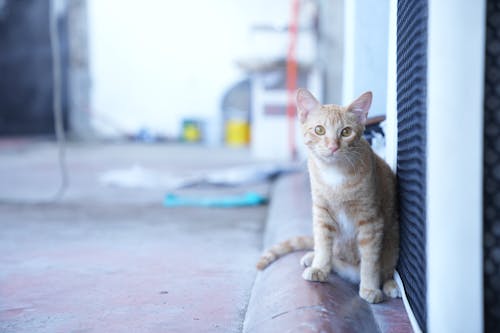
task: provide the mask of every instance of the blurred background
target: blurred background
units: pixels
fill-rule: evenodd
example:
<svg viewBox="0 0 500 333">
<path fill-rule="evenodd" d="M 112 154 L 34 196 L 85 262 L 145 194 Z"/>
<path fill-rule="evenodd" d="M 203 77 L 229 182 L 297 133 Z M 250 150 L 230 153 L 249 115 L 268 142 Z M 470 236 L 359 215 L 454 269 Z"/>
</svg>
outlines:
<svg viewBox="0 0 500 333">
<path fill-rule="evenodd" d="M 249 147 L 256 157 L 288 158 L 293 150 L 289 104 L 289 93 L 298 87 L 307 87 L 324 102 L 340 104 L 348 102 L 366 90 L 373 90 L 375 97 L 371 116 L 384 115 L 386 111 L 387 61 L 389 1 L 367 0 L 357 7 L 339 0 L 263 1 L 238 0 L 188 1 L 76 0 L 0 0 L 0 136 L 54 136 L 54 89 L 60 89 L 64 127 L 70 139 L 89 140 L 190 141 L 212 146 L 227 146 Z M 60 66 L 61 82 L 54 83 L 54 66 Z M 55 21 L 55 34 L 49 30 L 51 20 Z"/>
<path fill-rule="evenodd" d="M 370 117 L 385 116 L 388 63 L 389 0 L 362 0 L 357 7 L 346 0 L 0 0 L 0 332 L 241 332 L 257 272 L 254 266 L 263 246 L 271 202 L 291 196 L 294 203 L 278 204 L 276 220 L 289 219 L 280 214 L 292 207 L 309 212 L 308 189 L 293 96 L 298 87 L 308 88 L 323 103 L 348 104 L 367 89 L 375 92 Z M 299 181 L 275 190 L 276 176 L 301 170 Z M 310 230 L 310 219 L 303 219 L 305 230 Z"/>
</svg>

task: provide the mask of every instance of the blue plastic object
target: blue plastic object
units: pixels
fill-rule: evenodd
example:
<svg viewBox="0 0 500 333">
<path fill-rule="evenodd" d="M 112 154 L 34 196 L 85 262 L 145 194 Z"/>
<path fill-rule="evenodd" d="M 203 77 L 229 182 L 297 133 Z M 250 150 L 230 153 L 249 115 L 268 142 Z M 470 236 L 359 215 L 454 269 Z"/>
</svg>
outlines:
<svg viewBox="0 0 500 333">
<path fill-rule="evenodd" d="M 163 204 L 167 207 L 196 206 L 203 207 L 232 208 L 236 207 L 255 206 L 264 204 L 267 202 L 267 198 L 260 194 L 255 192 L 248 192 L 241 195 L 235 195 L 215 197 L 193 197 L 179 196 L 172 193 L 169 193 L 165 196 Z"/>
</svg>

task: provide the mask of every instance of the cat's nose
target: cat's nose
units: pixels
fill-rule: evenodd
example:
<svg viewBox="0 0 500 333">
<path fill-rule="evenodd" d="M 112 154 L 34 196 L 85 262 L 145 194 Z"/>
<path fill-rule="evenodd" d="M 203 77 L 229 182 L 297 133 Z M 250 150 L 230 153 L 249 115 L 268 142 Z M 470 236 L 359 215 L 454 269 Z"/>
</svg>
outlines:
<svg viewBox="0 0 500 333">
<path fill-rule="evenodd" d="M 336 152 L 339 148 L 339 147 L 335 145 L 336 146 L 330 146 L 329 149 L 330 150 L 332 154 Z"/>
</svg>

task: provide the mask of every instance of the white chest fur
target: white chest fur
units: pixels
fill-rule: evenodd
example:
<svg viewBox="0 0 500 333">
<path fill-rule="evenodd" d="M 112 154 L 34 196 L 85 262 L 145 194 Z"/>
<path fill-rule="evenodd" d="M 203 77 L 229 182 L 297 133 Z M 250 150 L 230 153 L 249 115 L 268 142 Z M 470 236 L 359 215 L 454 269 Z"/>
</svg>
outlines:
<svg viewBox="0 0 500 333">
<path fill-rule="evenodd" d="M 328 185 L 332 187 L 337 187 L 343 184 L 346 180 L 346 179 L 345 175 L 335 168 L 327 168 L 325 169 L 321 169 L 320 172 L 322 178 L 324 182 Z"/>
<path fill-rule="evenodd" d="M 344 237 L 349 238 L 353 238 L 355 235 L 355 229 L 353 221 L 347 216 L 343 210 L 340 210 L 336 215 L 338 225 L 340 226 L 341 232 Z"/>
</svg>

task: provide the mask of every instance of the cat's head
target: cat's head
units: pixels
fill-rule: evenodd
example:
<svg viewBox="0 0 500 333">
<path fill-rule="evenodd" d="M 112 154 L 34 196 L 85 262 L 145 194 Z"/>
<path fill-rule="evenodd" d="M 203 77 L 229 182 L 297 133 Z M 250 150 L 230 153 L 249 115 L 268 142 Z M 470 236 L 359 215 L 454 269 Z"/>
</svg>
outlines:
<svg viewBox="0 0 500 333">
<path fill-rule="evenodd" d="M 304 137 L 304 142 L 310 151 L 318 158 L 327 163 L 332 163 L 352 158 L 356 151 L 357 144 L 362 136 L 364 131 L 368 112 L 372 101 L 372 92 L 366 92 L 359 97 L 346 107 L 335 105 L 321 105 L 313 95 L 307 89 L 298 89 L 296 96 L 296 101 L 299 119 Z"/>
</svg>

